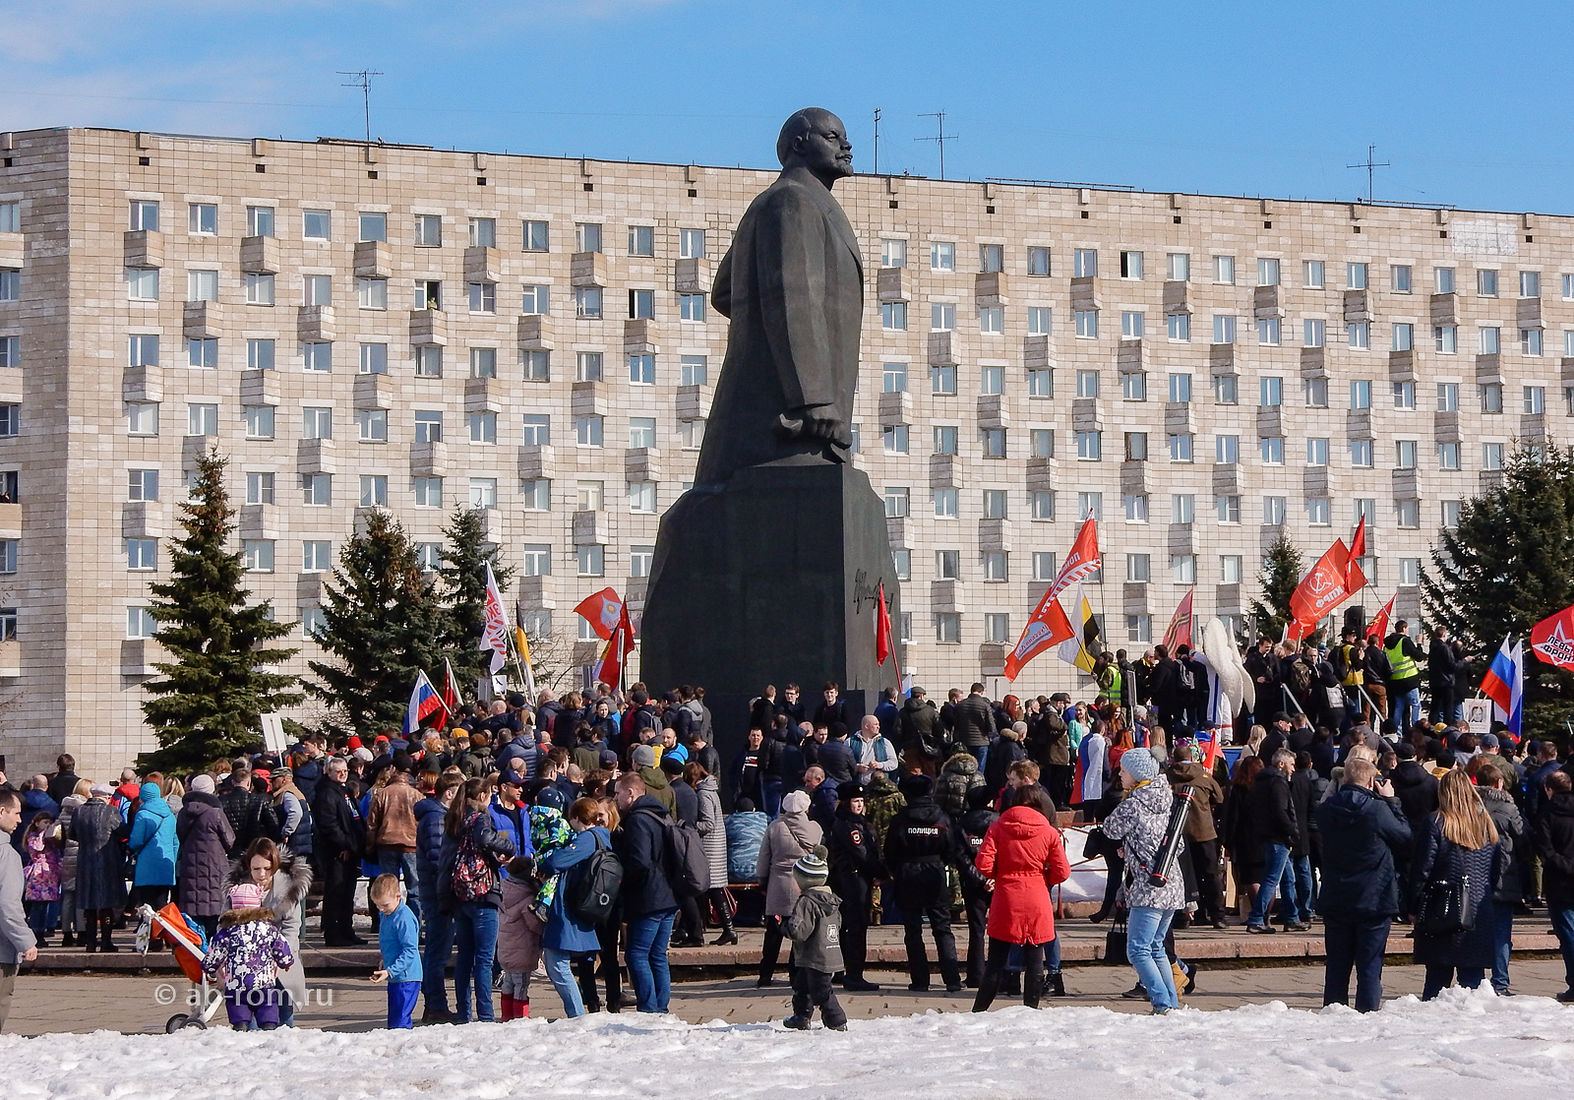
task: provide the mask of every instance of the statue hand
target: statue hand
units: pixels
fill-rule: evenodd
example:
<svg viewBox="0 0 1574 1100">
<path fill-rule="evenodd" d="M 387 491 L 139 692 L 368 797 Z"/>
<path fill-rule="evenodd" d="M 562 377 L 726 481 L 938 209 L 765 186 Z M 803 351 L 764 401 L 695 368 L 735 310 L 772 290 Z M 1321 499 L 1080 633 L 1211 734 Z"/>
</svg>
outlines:
<svg viewBox="0 0 1574 1100">
<path fill-rule="evenodd" d="M 824 442 L 845 449 L 851 447 L 851 435 L 846 426 L 838 417 L 817 415 L 817 410 L 826 406 L 817 406 L 795 409 L 778 417 L 778 434 L 787 439 L 800 439 Z"/>
</svg>

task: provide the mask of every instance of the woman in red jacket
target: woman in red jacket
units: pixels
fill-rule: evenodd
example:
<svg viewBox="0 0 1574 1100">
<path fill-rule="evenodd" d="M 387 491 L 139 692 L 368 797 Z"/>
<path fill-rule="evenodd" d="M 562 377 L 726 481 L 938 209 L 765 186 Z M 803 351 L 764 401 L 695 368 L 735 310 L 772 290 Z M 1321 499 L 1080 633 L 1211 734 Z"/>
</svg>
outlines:
<svg viewBox="0 0 1574 1100">
<path fill-rule="evenodd" d="M 1025 1005 L 1037 1008 L 1043 979 L 1044 945 L 1055 937 L 1050 887 L 1069 878 L 1070 869 L 1060 833 L 1050 819 L 1055 810 L 1039 786 L 1025 787 L 1019 804 L 1005 811 L 987 832 L 975 861 L 976 869 L 995 885 L 987 925 L 989 944 L 984 973 L 972 1011 L 984 1012 L 995 998 L 1011 947 L 1021 945 L 1024 950 L 1026 969 L 1023 978 L 1023 997 Z"/>
</svg>

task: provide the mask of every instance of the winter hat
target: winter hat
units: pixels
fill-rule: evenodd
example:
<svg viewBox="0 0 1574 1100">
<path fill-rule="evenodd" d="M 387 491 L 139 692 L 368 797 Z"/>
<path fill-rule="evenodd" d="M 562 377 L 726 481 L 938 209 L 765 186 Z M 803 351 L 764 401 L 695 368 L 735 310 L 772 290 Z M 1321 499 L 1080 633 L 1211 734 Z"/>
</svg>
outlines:
<svg viewBox="0 0 1574 1100">
<path fill-rule="evenodd" d="M 799 814 L 804 813 L 808 810 L 810 803 L 810 796 L 802 790 L 795 790 L 786 795 L 781 801 L 781 812 L 785 814 Z"/>
<path fill-rule="evenodd" d="M 933 781 L 926 775 L 918 773 L 903 776 L 899 781 L 898 788 L 901 794 L 908 799 L 921 798 L 930 795 L 933 791 Z"/>
<path fill-rule="evenodd" d="M 853 783 L 839 784 L 837 794 L 839 802 L 849 802 L 853 799 L 866 797 L 866 788 L 862 785 L 853 781 Z"/>
<path fill-rule="evenodd" d="M 636 768 L 656 767 L 657 757 L 654 747 L 648 745 L 641 745 L 634 748 L 631 757 L 632 764 Z"/>
<path fill-rule="evenodd" d="M 1157 777 L 1159 770 L 1158 763 L 1150 753 L 1140 750 L 1129 750 L 1120 756 L 1120 766 L 1138 783 L 1152 780 Z"/>
<path fill-rule="evenodd" d="M 609 749 L 601 751 L 599 755 L 599 763 L 601 768 L 610 770 L 616 767 L 618 763 L 618 757 L 616 751 Z"/>
<path fill-rule="evenodd" d="M 548 783 L 534 795 L 533 804 L 538 807 L 556 809 L 560 814 L 567 809 L 567 801 L 562 791 L 554 784 Z"/>
<path fill-rule="evenodd" d="M 813 850 L 796 861 L 792 869 L 794 879 L 800 889 L 808 889 L 824 885 L 828 881 L 827 848 L 822 845 L 816 845 Z"/>
<path fill-rule="evenodd" d="M 92 797 L 102 797 L 107 798 L 111 796 L 115 793 L 113 785 L 102 783 L 91 784 L 90 793 Z"/>
<path fill-rule="evenodd" d="M 355 758 L 367 763 L 371 762 L 374 758 L 372 752 L 364 746 L 354 748 L 352 755 Z"/>
<path fill-rule="evenodd" d="M 120 785 L 116 790 L 119 795 L 128 801 L 134 800 L 140 797 L 140 784 L 133 782 L 127 782 Z"/>
<path fill-rule="evenodd" d="M 228 904 L 231 909 L 239 909 L 252 908 L 260 905 L 263 897 L 263 892 L 260 887 L 252 883 L 240 883 L 231 886 L 228 895 Z"/>
<path fill-rule="evenodd" d="M 1402 742 L 1397 746 L 1396 753 L 1399 760 L 1414 760 L 1417 755 L 1415 747 L 1411 742 Z"/>
<path fill-rule="evenodd" d="M 350 749 L 354 750 L 362 747 L 362 741 L 357 735 L 352 735 L 347 739 L 347 744 Z"/>
<path fill-rule="evenodd" d="M 189 789 L 192 793 L 211 794 L 216 790 L 214 780 L 211 774 L 204 772 L 193 777 Z"/>
</svg>

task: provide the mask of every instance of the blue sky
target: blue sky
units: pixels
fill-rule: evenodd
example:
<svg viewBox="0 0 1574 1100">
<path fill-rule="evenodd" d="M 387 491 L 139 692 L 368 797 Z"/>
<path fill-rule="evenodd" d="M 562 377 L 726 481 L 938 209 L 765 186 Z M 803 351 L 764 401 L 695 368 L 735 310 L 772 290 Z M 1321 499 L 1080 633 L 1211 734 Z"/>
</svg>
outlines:
<svg viewBox="0 0 1574 1100">
<path fill-rule="evenodd" d="M 518 0 L 511 3 L 413 0 L 269 0 L 266 4 L 184 0 L 13 0 L 0 55 L 8 74 L 0 128 L 86 125 L 244 136 L 359 136 L 363 131 L 360 95 L 338 71 L 374 68 L 371 133 L 386 140 L 468 149 L 768 167 L 777 126 L 794 108 L 816 102 L 847 120 L 860 171 L 872 170 L 873 109 L 881 107 L 880 169 L 938 176 L 934 111 L 946 110 L 948 178 L 1006 177 L 1133 185 L 1144 189 L 1339 199 L 1365 193 L 1366 173 L 1345 168 L 1377 145 L 1377 198 L 1516 211 L 1574 212 L 1574 150 L 1568 55 L 1574 3 L 1237 2 L 834 0 Z"/>
</svg>

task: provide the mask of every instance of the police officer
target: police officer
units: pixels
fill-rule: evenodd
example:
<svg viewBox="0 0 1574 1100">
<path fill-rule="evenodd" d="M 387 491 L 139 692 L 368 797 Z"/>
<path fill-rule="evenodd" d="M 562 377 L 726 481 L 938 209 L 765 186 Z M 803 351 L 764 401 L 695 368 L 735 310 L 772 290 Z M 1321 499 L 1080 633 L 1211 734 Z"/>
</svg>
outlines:
<svg viewBox="0 0 1574 1100">
<path fill-rule="evenodd" d="M 867 955 L 867 937 L 874 881 L 885 874 L 877 837 L 865 817 L 866 806 L 863 786 L 850 782 L 839 788 L 839 800 L 829 834 L 829 882 L 832 890 L 841 900 L 841 942 L 844 976 L 842 987 L 848 991 L 876 991 L 880 987 L 864 978 Z"/>
<path fill-rule="evenodd" d="M 919 773 L 902 777 L 898 787 L 908 805 L 893 817 L 887 835 L 885 855 L 904 923 L 904 936 L 910 978 L 909 991 L 922 992 L 929 989 L 930 969 L 923 942 L 923 926 L 926 919 L 935 940 L 939 969 L 948 994 L 962 991 L 950 910 L 951 889 L 947 876 L 948 865 L 961 870 L 967 858 L 965 842 L 935 798 L 932 779 Z"/>
</svg>

